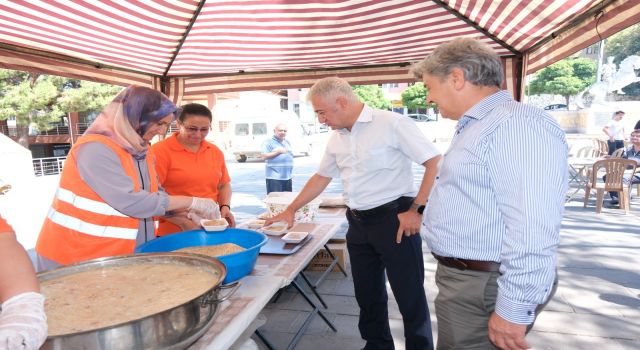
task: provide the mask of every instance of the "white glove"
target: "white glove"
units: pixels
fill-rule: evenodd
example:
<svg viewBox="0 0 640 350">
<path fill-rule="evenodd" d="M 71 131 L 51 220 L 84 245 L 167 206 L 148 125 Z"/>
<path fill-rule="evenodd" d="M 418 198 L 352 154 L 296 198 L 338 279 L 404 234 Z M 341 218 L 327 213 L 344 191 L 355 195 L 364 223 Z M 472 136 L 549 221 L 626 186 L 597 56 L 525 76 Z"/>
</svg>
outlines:
<svg viewBox="0 0 640 350">
<path fill-rule="evenodd" d="M 188 218 L 193 222 L 199 226 L 201 225 L 201 220 L 204 219 L 204 218 L 193 211 L 189 211 L 187 214 L 187 218 Z"/>
<path fill-rule="evenodd" d="M 47 335 L 47 327 L 46 316 L 44 312 L 44 295 L 34 292 L 27 292 L 14 296 L 7 300 L 1 305 L 0 318 L 0 350 L 37 350 L 45 342 Z"/>
<path fill-rule="evenodd" d="M 198 215 L 206 219 L 216 219 L 220 218 L 220 212 L 218 204 L 210 198 L 193 197 L 192 202 L 189 208 L 190 212 L 193 212 Z"/>
</svg>

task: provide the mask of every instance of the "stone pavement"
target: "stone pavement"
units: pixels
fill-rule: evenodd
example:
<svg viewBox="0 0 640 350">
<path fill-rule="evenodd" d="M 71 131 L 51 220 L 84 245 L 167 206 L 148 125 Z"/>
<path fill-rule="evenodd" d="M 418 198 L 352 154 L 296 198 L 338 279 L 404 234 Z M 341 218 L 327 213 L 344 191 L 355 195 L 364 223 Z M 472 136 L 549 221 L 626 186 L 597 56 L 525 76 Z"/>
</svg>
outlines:
<svg viewBox="0 0 640 350">
<path fill-rule="evenodd" d="M 596 215 L 593 200 L 587 208 L 582 208 L 581 195 L 567 205 L 561 230 L 561 242 L 558 253 L 559 286 L 557 292 L 544 311 L 540 314 L 534 327 L 527 338 L 533 349 L 640 349 L 640 233 L 640 197 L 632 199 L 632 211 L 628 216 L 620 209 L 604 208 L 602 214 Z M 310 350 L 345 349 L 359 349 L 364 346 L 357 329 L 358 309 L 354 296 L 351 279 L 335 272 L 318 289 L 328 305 L 326 312 L 337 327 L 339 332 L 331 331 L 317 315 L 299 342 L 297 349 Z M 294 289 L 287 289 L 276 302 L 271 302 L 263 312 L 269 321 L 259 329 L 278 349 L 285 349 L 295 332 L 305 319 L 309 307 Z M 434 332 L 437 328 L 433 304 L 437 289 L 434 282 L 436 263 L 425 247 L 425 282 Z M 403 332 L 401 318 L 389 287 L 390 300 L 389 305 L 392 331 L 397 350 L 404 349 Z M 261 342 L 257 341 L 261 349 L 267 349 Z"/>
</svg>

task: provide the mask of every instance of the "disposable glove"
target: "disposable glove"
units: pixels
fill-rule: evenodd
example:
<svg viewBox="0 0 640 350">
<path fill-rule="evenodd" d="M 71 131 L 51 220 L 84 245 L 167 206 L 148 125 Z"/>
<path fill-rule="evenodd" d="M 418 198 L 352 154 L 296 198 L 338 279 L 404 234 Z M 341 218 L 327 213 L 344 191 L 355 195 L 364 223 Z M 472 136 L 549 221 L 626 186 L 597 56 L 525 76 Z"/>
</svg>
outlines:
<svg viewBox="0 0 640 350">
<path fill-rule="evenodd" d="M 192 202 L 189 208 L 190 213 L 192 212 L 203 218 L 208 219 L 216 219 L 220 218 L 220 212 L 218 204 L 210 198 L 193 197 Z"/>
<path fill-rule="evenodd" d="M 47 326 L 46 317 L 44 311 L 44 298 L 42 294 L 31 292 L 26 292 L 12 297 L 4 302 L 1 306 L 0 317 L 0 350 L 38 350 L 47 338 Z"/>
</svg>

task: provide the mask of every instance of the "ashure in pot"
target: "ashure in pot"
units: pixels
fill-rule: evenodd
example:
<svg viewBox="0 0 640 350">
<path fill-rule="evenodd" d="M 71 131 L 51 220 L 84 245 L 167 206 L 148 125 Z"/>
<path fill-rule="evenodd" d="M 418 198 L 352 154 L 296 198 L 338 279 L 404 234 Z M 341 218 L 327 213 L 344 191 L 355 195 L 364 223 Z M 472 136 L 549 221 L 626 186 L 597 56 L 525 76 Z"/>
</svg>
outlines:
<svg viewBox="0 0 640 350">
<path fill-rule="evenodd" d="M 219 303 L 230 296 L 237 286 L 229 286 L 232 290 L 221 299 L 218 294 L 226 274 L 225 266 L 217 259 L 182 253 L 160 253 L 121 256 L 98 259 L 68 266 L 38 274 L 43 294 L 46 298 L 45 307 L 48 316 L 49 337 L 42 349 L 181 349 L 192 343 L 205 332 L 213 321 Z"/>
</svg>

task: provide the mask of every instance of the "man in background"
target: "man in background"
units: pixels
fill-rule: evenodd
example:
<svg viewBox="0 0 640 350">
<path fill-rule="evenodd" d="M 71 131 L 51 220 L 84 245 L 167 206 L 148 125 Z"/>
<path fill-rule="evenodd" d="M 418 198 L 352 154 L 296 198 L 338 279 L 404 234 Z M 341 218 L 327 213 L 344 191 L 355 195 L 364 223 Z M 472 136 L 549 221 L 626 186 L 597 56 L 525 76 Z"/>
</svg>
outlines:
<svg viewBox="0 0 640 350">
<path fill-rule="evenodd" d="M 274 135 L 263 143 L 261 156 L 265 161 L 265 173 L 267 194 L 274 192 L 292 192 L 292 180 L 293 158 L 292 148 L 290 144 L 285 138 L 287 134 L 287 125 L 283 123 L 278 123 L 274 129 Z"/>
</svg>

